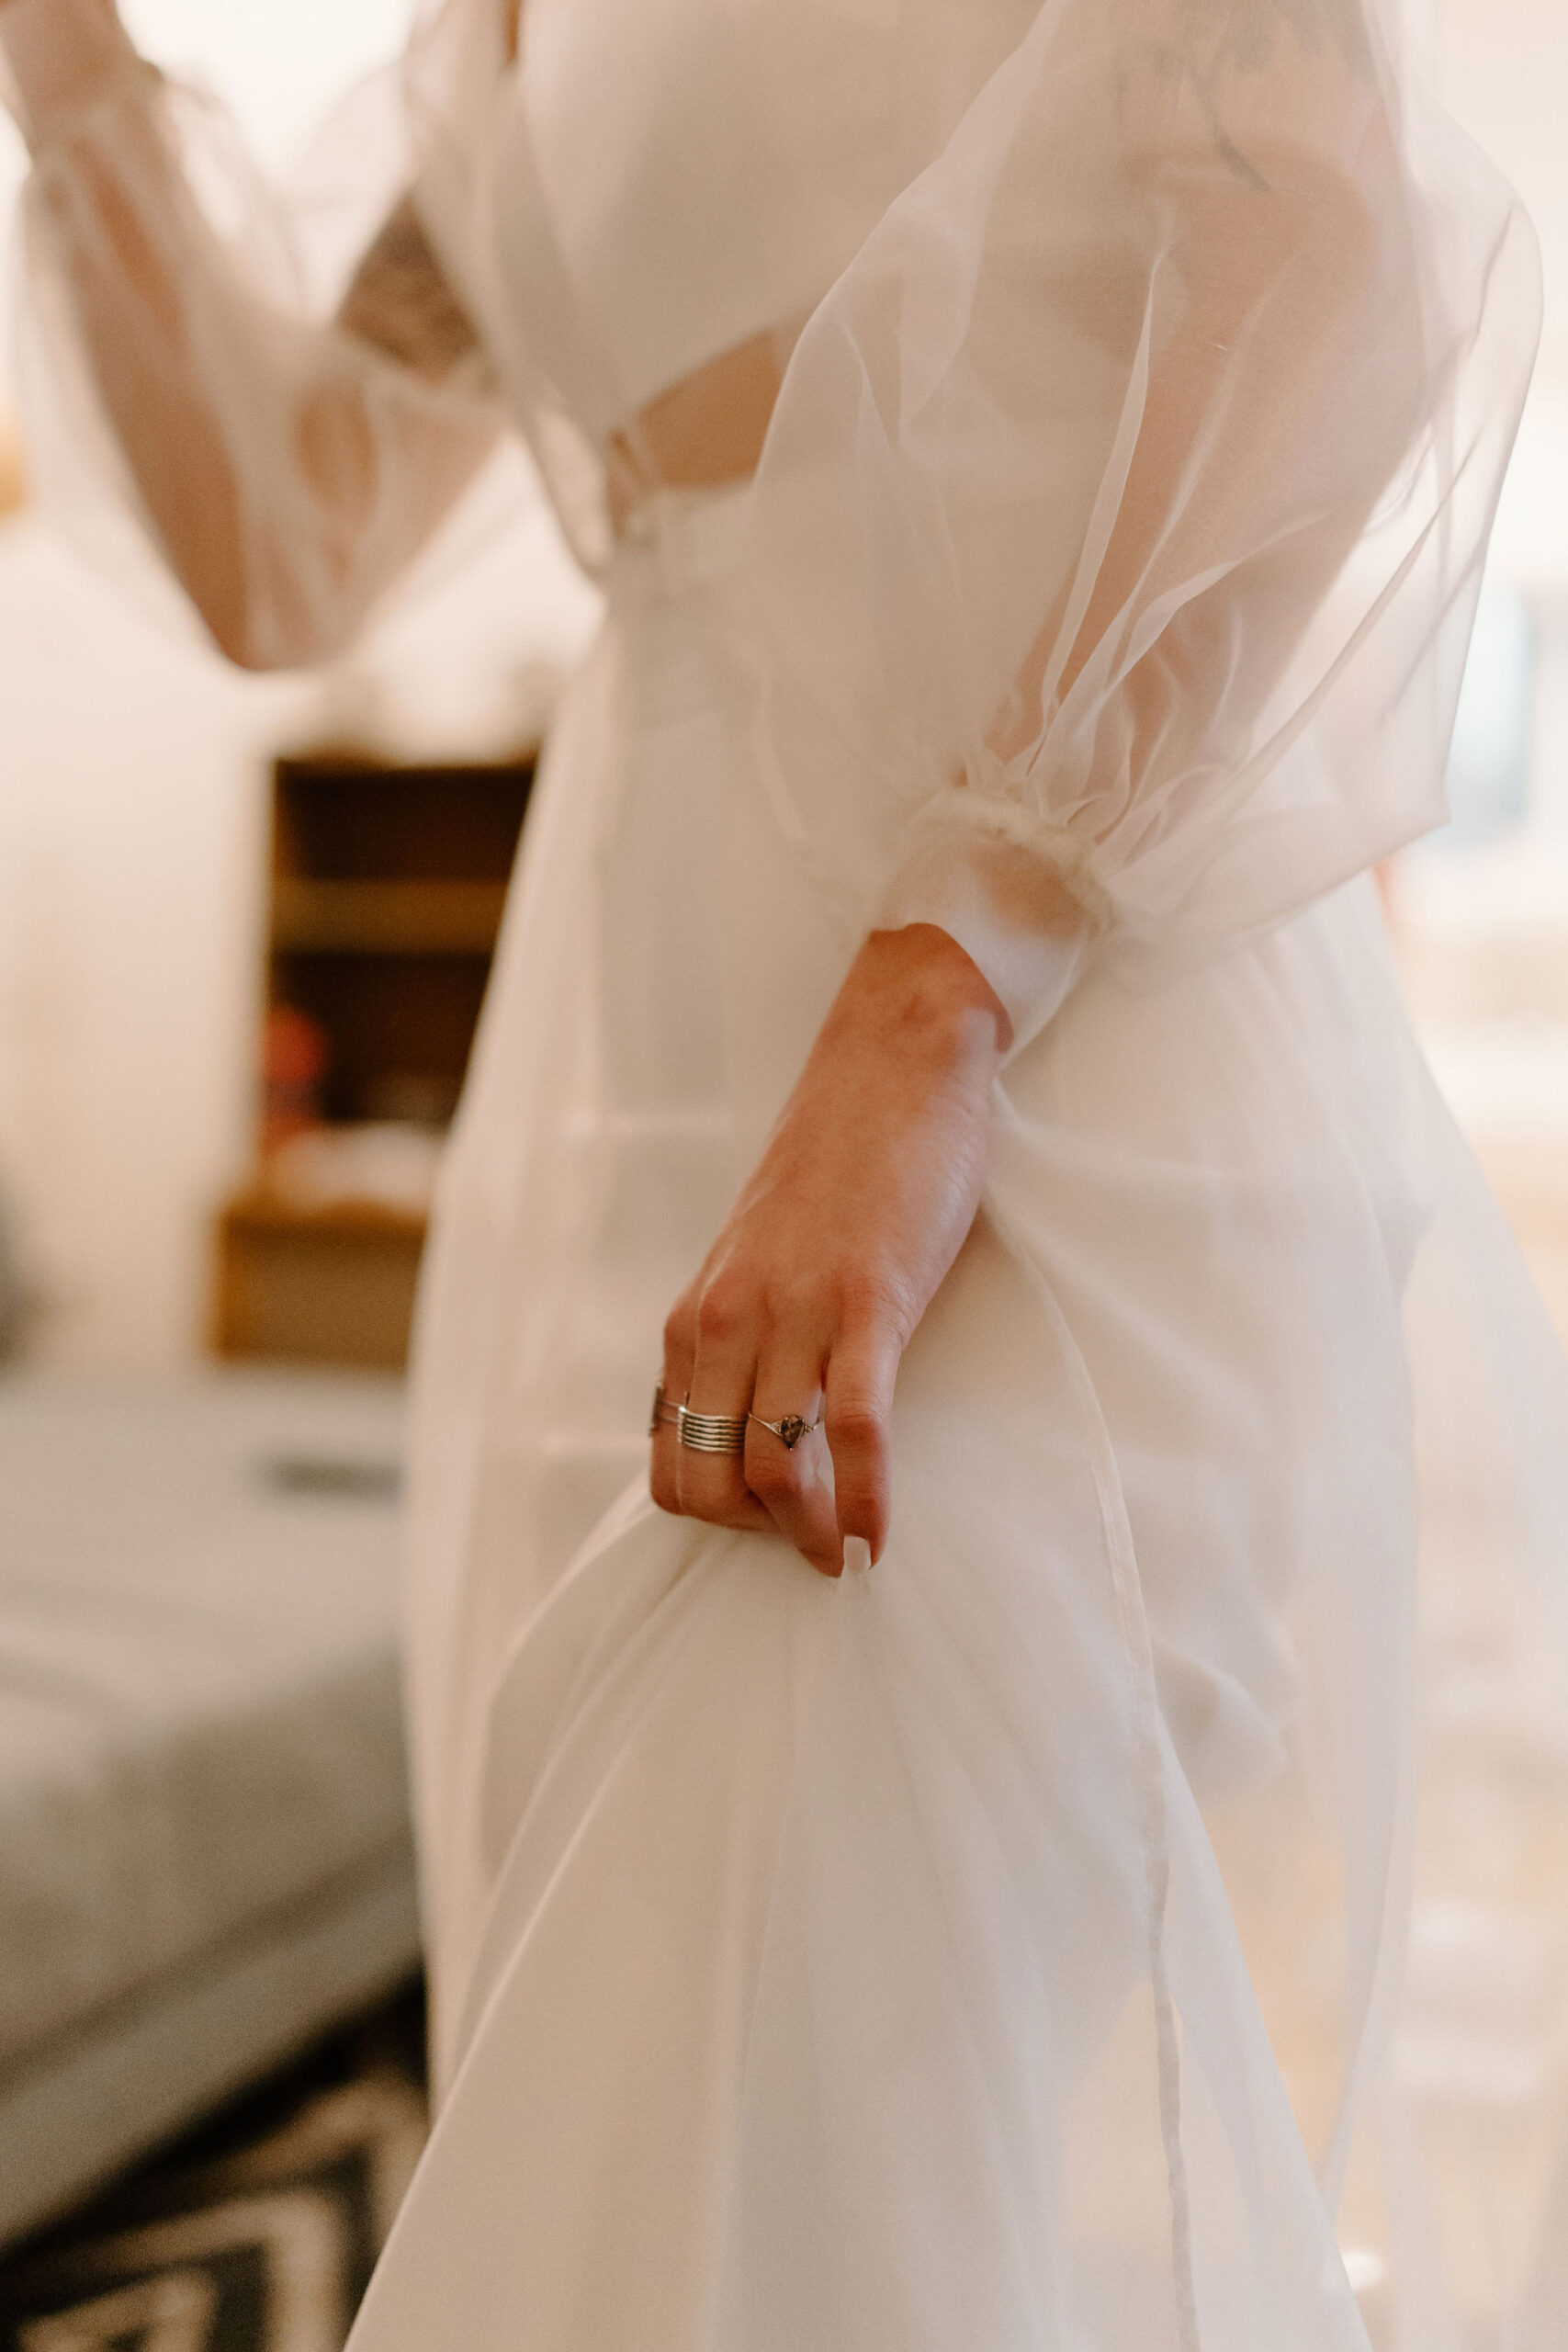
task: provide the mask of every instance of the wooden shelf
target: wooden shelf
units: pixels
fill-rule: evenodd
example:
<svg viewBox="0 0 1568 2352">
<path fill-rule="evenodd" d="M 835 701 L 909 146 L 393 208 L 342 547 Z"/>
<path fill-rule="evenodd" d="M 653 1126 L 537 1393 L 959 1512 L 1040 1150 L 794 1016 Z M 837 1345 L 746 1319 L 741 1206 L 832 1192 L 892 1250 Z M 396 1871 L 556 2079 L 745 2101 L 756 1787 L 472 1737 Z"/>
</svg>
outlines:
<svg viewBox="0 0 1568 2352">
<path fill-rule="evenodd" d="M 312 1232 L 337 1237 L 367 1235 L 423 1241 L 426 1227 L 425 1217 L 380 1203 L 353 1199 L 305 1205 L 268 1185 L 264 1179 L 231 1198 L 222 1215 L 233 1230 L 254 1234 Z"/>
<path fill-rule="evenodd" d="M 271 918 L 267 945 L 266 1001 L 319 1043 L 319 1068 L 299 1078 L 301 1100 L 278 1102 L 297 1081 L 275 1062 L 261 1134 L 276 1143 L 295 1118 L 349 1125 L 390 1119 L 436 1125 L 449 1117 L 457 1100 L 487 980 L 533 776 L 534 752 L 525 748 L 513 760 L 476 763 L 394 763 L 328 751 L 278 759 L 274 769 Z M 213 1343 L 224 1354 L 395 1366 L 405 1357 L 424 1220 L 366 1200 L 308 1207 L 259 1179 L 230 1202 L 218 1219 Z"/>
<path fill-rule="evenodd" d="M 399 1369 L 406 1359 L 425 1220 L 368 1204 L 347 1203 L 301 1209 L 259 1185 L 231 1201 L 219 1221 L 219 1281 L 214 1304 L 213 1344 L 220 1354 Z"/>
<path fill-rule="evenodd" d="M 272 926 L 273 952 L 300 954 L 427 954 L 490 956 L 493 951 L 506 897 L 504 882 L 423 880 L 322 881 L 296 876 L 279 876 L 275 885 Z"/>
</svg>

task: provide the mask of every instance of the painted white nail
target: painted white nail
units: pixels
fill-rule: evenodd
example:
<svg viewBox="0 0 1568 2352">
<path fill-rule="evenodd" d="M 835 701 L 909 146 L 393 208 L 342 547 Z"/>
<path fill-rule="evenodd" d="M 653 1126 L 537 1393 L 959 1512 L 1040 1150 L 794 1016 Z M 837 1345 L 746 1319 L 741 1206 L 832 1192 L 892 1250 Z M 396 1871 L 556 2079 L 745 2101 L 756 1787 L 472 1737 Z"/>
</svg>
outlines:
<svg viewBox="0 0 1568 2352">
<path fill-rule="evenodd" d="M 865 1539 L 852 1535 L 845 1537 L 843 1544 L 843 1566 L 846 1571 L 869 1570 L 872 1565 L 871 1547 Z"/>
</svg>

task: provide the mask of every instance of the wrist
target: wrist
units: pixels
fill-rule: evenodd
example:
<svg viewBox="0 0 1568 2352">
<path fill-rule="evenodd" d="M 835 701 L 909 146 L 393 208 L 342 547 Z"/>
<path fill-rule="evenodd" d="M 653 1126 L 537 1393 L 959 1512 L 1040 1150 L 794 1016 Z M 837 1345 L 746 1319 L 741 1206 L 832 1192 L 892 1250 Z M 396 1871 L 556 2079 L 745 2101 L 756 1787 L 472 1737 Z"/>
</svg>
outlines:
<svg viewBox="0 0 1568 2352">
<path fill-rule="evenodd" d="M 1105 916 L 1083 845 L 1058 829 L 1044 827 L 1014 804 L 965 787 L 953 787 L 931 799 L 912 819 L 874 919 L 881 927 L 937 925 L 970 957 L 995 992 L 1010 1023 L 1010 1054 L 1028 1045 L 1055 1014 L 1077 980 L 1091 943 Z"/>
<path fill-rule="evenodd" d="M 943 927 L 920 921 L 870 933 L 857 958 L 878 990 L 886 995 L 897 1033 L 941 1062 L 974 1059 L 999 1066 L 1011 1041 L 1011 1023 L 1002 1001 L 969 954 Z"/>
</svg>

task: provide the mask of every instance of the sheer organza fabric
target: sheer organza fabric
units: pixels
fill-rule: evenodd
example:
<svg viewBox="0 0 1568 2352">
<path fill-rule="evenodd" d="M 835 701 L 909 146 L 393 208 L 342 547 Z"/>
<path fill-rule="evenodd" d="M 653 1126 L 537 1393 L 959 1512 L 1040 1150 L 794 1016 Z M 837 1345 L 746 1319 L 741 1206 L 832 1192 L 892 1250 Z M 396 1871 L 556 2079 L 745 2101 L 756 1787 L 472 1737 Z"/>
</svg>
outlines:
<svg viewBox="0 0 1568 2352">
<path fill-rule="evenodd" d="M 20 358 L 31 461 L 44 496 L 82 542 L 155 609 L 184 622 L 188 610 L 146 558 L 150 546 L 189 594 L 209 633 L 228 655 L 255 668 L 319 661 L 344 647 L 492 449 L 504 420 L 486 363 L 476 354 L 433 375 L 403 366 L 332 321 L 355 260 L 406 185 L 411 160 L 400 86 L 391 76 L 354 94 L 286 203 L 259 177 L 224 110 L 207 94 L 171 84 L 138 57 L 100 0 L 13 0 L 4 29 L 18 111 L 35 152 L 21 209 Z"/>
<path fill-rule="evenodd" d="M 476 2341 L 721 2346 L 1315 2347 L 1367 2341 L 1334 2245 L 1337 2215 L 1381 2345 L 1483 2344 L 1500 2315 L 1561 2324 L 1553 2256 L 1568 2120 L 1551 1974 L 1568 1919 L 1559 1631 L 1565 1406 L 1554 1344 L 1409 1036 L 1372 888 L 1356 883 L 1252 941 L 1135 982 L 1096 962 L 1004 1080 L 985 1216 L 910 1349 L 896 1410 L 894 1538 L 872 1577 L 826 1588 L 784 1547 L 661 1521 L 640 1474 L 649 1356 L 669 1301 L 750 1163 L 842 968 L 839 910 L 794 854 L 761 742 L 800 757 L 766 707 L 739 502 L 674 501 L 610 569 L 606 630 L 555 738 L 446 1188 L 423 1317 L 412 1666 L 443 2090 L 432 2150 L 361 2320 L 363 2345 L 414 2352 L 457 2310 Z M 1414 1893 L 1419 1971 L 1399 2013 L 1405 1920 Z"/>
<path fill-rule="evenodd" d="M 283 212 L 255 183 L 213 111 L 151 77 L 91 0 L 11 0 L 14 49 L 74 22 L 81 63 L 29 106 L 39 158 L 26 208 L 45 469 L 79 476 L 85 452 L 174 559 L 226 650 L 258 664 L 312 658 L 350 638 L 494 443 L 500 388 L 525 426 L 574 546 L 593 570 L 610 548 L 602 448 L 649 396 L 754 332 L 807 329 L 787 374 L 760 481 L 754 569 L 781 695 L 801 694 L 863 769 L 850 788 L 818 757 L 786 784 L 797 830 L 858 920 L 944 918 L 998 983 L 1022 1042 L 1051 1013 L 1100 932 L 1122 956 L 1181 933 L 1201 946 L 1278 918 L 1431 824 L 1487 529 L 1520 403 L 1538 294 L 1533 240 L 1511 193 L 1436 107 L 1399 0 L 973 0 L 683 1 L 664 21 L 530 0 L 522 67 L 509 0 L 431 0 L 400 91 L 367 94 L 333 128 L 360 175 L 349 200 Z M 363 237 L 406 184 L 483 347 L 423 370 L 396 365 L 326 316 Z M 181 424 L 186 442 L 175 492 L 159 458 Z M 84 366 L 81 319 L 105 315 Z"/>
<path fill-rule="evenodd" d="M 1511 195 L 1439 113 L 1393 0 L 694 0 L 627 35 L 618 106 L 643 89 L 643 129 L 568 203 L 574 72 L 612 70 L 618 7 L 532 0 L 518 65 L 503 6 L 445 0 L 415 34 L 396 125 L 365 167 L 371 223 L 402 184 L 479 336 L 471 359 L 411 370 L 331 321 L 344 276 L 286 264 L 283 220 L 195 160 L 186 109 L 108 42 L 35 126 L 28 232 L 39 366 L 144 522 L 245 659 L 325 651 L 355 628 L 510 416 L 608 598 L 604 633 L 552 742 L 446 1185 L 423 1303 L 414 1427 L 409 1661 L 443 2098 L 434 2140 L 359 2324 L 362 2352 L 476 2345 L 916 2352 L 1283 2352 L 1553 2342 L 1568 2119 L 1553 1971 L 1568 1933 L 1558 1616 L 1568 1511 L 1561 1369 L 1506 1238 L 1420 1065 L 1362 869 L 1431 822 L 1487 531 L 1534 342 L 1535 256 Z M 760 1145 L 868 921 L 944 922 L 991 977 L 1014 1020 L 983 1219 L 911 1348 L 897 1406 L 895 1538 L 873 1577 L 824 1587 L 784 1546 L 658 1519 L 639 1468 L 660 1324 Z M 794 349 L 753 489 L 655 498 L 614 546 L 603 448 L 650 388 L 761 325 Z M 224 527 L 161 510 L 146 387 L 164 380 Z M 822 60 L 855 61 L 820 110 Z"/>
<path fill-rule="evenodd" d="M 1121 964 L 1234 937 L 1316 895 L 1431 824 L 1491 507 L 1516 424 L 1536 300 L 1534 242 L 1504 187 L 1429 104 L 1392 8 L 1196 6 L 1046 6 L 936 164 L 893 206 L 811 322 L 795 356 L 761 480 L 759 580 L 785 673 L 865 763 L 853 796 L 815 760 L 791 783 L 803 829 L 872 888 L 914 832 L 943 843 L 976 825 L 1054 860 Z"/>
</svg>

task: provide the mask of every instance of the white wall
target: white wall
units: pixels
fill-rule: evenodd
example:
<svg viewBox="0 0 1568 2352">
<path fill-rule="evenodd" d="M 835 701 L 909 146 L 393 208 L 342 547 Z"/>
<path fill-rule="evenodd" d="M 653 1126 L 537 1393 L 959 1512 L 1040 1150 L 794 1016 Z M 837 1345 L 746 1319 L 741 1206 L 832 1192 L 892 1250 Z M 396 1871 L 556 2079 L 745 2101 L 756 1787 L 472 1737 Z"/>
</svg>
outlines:
<svg viewBox="0 0 1568 2352">
<path fill-rule="evenodd" d="M 0 528 L 0 1172 L 18 1196 L 47 1308 L 38 1340 L 48 1354 L 81 1362 L 170 1363 L 201 1344 L 211 1211 L 249 1159 L 265 879 L 266 762 L 346 707 L 403 738 L 477 747 L 506 727 L 511 673 L 531 653 L 565 660 L 592 624 L 593 606 L 537 507 L 524 520 L 525 494 L 511 479 L 509 525 L 486 540 L 471 567 L 390 619 L 354 671 L 324 679 L 246 679 L 187 638 L 156 626 L 31 512 Z M 126 17 L 152 53 L 220 87 L 260 153 L 280 161 L 343 85 L 399 45 L 410 0 L 126 0 Z M 21 176 L 15 140 L 0 149 L 0 210 Z"/>
<path fill-rule="evenodd" d="M 1503 167 L 1530 210 L 1541 240 L 1546 268 L 1546 304 L 1538 391 L 1552 401 L 1568 401 L 1568 8 L 1562 0 L 1437 0 L 1444 95 L 1453 113 Z"/>
<path fill-rule="evenodd" d="M 358 666 L 323 678 L 250 679 L 159 627 L 93 574 L 42 519 L 28 514 L 0 532 L 0 1163 L 19 1198 L 48 1308 L 38 1337 L 49 1354 L 82 1362 L 174 1362 L 201 1343 L 212 1208 L 249 1163 L 265 885 L 267 763 L 273 752 L 335 729 L 341 714 L 397 741 L 481 750 L 508 732 L 508 664 L 528 651 L 564 659 L 593 616 L 540 514 L 495 539 L 462 582 L 389 618 Z"/>
<path fill-rule="evenodd" d="M 0 535 L 0 1159 L 26 1211 L 26 1229 L 51 1307 L 45 1332 L 52 1352 L 96 1360 L 170 1359 L 187 1350 L 199 1325 L 204 1214 L 241 1156 L 247 1118 L 263 863 L 260 754 L 278 732 L 289 732 L 301 695 L 295 683 L 241 681 L 197 650 L 172 646 L 83 568 L 41 523 L 25 519 Z"/>
</svg>

